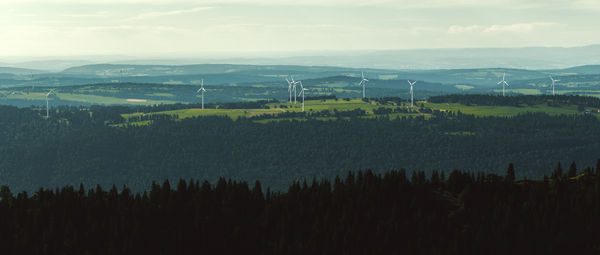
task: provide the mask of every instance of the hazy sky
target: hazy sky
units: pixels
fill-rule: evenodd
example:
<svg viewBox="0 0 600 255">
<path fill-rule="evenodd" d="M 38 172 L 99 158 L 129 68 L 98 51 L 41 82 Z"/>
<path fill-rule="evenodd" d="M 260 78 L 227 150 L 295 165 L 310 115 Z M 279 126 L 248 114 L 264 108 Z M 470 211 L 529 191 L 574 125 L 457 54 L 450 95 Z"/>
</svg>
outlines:
<svg viewBox="0 0 600 255">
<path fill-rule="evenodd" d="M 218 1 L 190 0 L 0 0 L 0 57 L 15 56 L 82 55 L 129 55 L 204 56 L 207 52 L 213 55 L 252 51 L 287 51 L 438 48 L 548 46 L 579 46 L 600 43 L 600 0 L 344 0 L 222 0 Z"/>
</svg>

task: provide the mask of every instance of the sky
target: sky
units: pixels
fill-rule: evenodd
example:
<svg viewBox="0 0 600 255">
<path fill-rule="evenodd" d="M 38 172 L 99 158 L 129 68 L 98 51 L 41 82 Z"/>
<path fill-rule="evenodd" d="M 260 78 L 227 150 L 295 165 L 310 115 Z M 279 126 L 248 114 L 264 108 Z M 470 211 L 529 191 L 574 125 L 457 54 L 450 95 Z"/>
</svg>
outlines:
<svg viewBox="0 0 600 255">
<path fill-rule="evenodd" d="M 291 52 L 444 48 L 478 48 L 544 46 L 573 47 L 600 43 L 600 1 L 595 0 L 361 0 L 104 0 L 0 0 L 0 57 L 23 56 L 71 56 L 100 55 L 213 57 L 252 54 L 274 55 Z"/>
</svg>

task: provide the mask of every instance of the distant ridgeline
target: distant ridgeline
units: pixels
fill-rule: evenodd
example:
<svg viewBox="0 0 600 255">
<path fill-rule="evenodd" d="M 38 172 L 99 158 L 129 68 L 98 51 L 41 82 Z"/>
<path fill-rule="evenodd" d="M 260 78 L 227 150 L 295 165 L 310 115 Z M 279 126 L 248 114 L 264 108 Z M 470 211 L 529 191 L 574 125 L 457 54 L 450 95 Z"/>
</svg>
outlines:
<svg viewBox="0 0 600 255">
<path fill-rule="evenodd" d="M 213 116 L 179 119 L 166 115 L 150 115 L 155 120 L 145 125 L 125 125 L 120 127 L 106 124 L 122 122 L 121 114 L 136 111 L 134 107 L 62 107 L 54 109 L 51 120 L 44 120 L 45 109 L 0 106 L 0 184 L 9 185 L 12 189 L 32 191 L 40 187 L 58 187 L 66 185 L 126 185 L 136 191 L 147 190 L 153 180 L 191 178 L 215 182 L 221 177 L 250 181 L 259 180 L 274 190 L 284 190 L 294 181 L 307 178 L 332 179 L 352 171 L 372 169 L 376 174 L 395 169 L 421 170 L 428 174 L 435 170 L 449 171 L 455 168 L 499 174 L 504 171 L 507 162 L 513 162 L 518 170 L 515 175 L 519 178 L 541 179 L 556 162 L 578 162 L 585 166 L 595 164 L 594 159 L 600 157 L 600 121 L 595 115 L 549 115 L 542 113 L 530 113 L 509 117 L 477 117 L 456 112 L 431 112 L 428 116 L 399 113 L 398 117 L 391 118 L 381 115 L 363 119 L 364 111 L 360 109 L 303 114 L 290 112 L 287 121 L 260 122 L 258 117 L 233 119 Z M 157 106 L 139 109 L 153 111 L 172 106 Z M 407 108 L 374 109 L 386 113 Z M 331 118 L 321 121 L 312 115 Z M 589 99 L 572 96 L 573 101 Z"/>
<path fill-rule="evenodd" d="M 175 104 L 166 104 L 143 106 L 135 106 L 129 107 L 117 106 L 117 109 L 122 109 L 129 108 L 129 110 L 122 110 L 122 113 L 143 112 L 148 113 L 162 111 L 167 111 L 185 109 L 201 108 L 201 104 L 197 103 L 190 103 L 186 104 L 179 103 Z M 205 104 L 205 109 L 261 109 L 268 108 L 267 104 L 272 103 L 277 103 L 281 101 L 274 99 L 268 100 L 260 100 L 245 102 L 235 102 L 215 103 L 211 103 Z M 309 96 L 305 97 L 305 101 L 314 100 L 318 100 L 337 99 L 336 95 L 330 95 L 326 96 Z"/>
<path fill-rule="evenodd" d="M 534 95 L 503 96 L 497 95 L 475 95 L 454 94 L 450 95 L 433 96 L 428 99 L 429 102 L 434 103 L 458 103 L 466 105 L 495 106 L 530 106 L 544 104 L 550 106 L 577 105 L 575 106 L 600 108 L 600 98 L 574 95 Z"/>
<path fill-rule="evenodd" d="M 515 181 L 515 168 L 511 163 L 502 175 L 458 171 L 444 172 L 435 171 L 428 175 L 421 171 L 407 174 L 404 170 L 376 174 L 369 170 L 350 173 L 341 178 L 294 182 L 283 193 L 264 190 L 259 181 L 252 184 L 220 178 L 215 184 L 195 180 L 172 182 L 153 183 L 149 192 L 137 193 L 126 187 L 104 189 L 100 187 L 68 186 L 58 189 L 40 189 L 32 194 L 25 192 L 13 194 L 7 186 L 0 187 L 0 244 L 4 254 L 312 254 L 596 254 L 600 252 L 600 245 L 597 239 L 600 234 L 600 160 L 595 168 L 578 169 L 574 162 L 565 172 L 559 164 L 550 178 L 537 181 Z"/>
</svg>

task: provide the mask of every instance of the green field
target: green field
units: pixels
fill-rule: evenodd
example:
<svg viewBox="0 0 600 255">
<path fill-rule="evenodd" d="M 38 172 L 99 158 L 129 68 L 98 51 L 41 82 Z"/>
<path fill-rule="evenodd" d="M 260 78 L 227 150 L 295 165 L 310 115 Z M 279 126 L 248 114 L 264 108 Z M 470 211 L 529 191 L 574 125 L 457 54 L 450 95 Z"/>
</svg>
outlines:
<svg viewBox="0 0 600 255">
<path fill-rule="evenodd" d="M 415 104 L 431 110 L 461 112 L 464 114 L 471 114 L 479 117 L 488 116 L 513 116 L 530 112 L 541 112 L 553 115 L 568 114 L 583 114 L 574 106 L 552 107 L 544 105 L 516 107 L 508 106 L 468 106 L 456 103 L 452 104 L 444 103 L 437 104 L 424 101 L 419 101 Z M 276 114 L 286 112 L 297 112 L 301 111 L 301 102 L 295 105 L 285 102 L 280 103 L 268 103 L 269 109 L 188 109 L 150 113 L 151 114 L 178 115 L 179 119 L 203 116 L 226 116 L 232 119 L 236 119 L 240 117 L 251 117 L 266 114 Z M 379 116 L 374 114 L 373 110 L 382 107 L 386 108 L 409 107 L 407 106 L 398 106 L 389 104 L 383 105 L 373 101 L 369 102 L 365 102 L 359 99 L 347 100 L 311 100 L 305 102 L 305 110 L 308 112 L 326 111 L 333 112 L 334 110 L 341 111 L 349 111 L 359 109 L 365 110 L 368 115 L 361 118 L 375 118 Z M 422 116 L 429 119 L 432 115 L 428 113 L 415 112 L 413 113 L 394 113 L 385 115 L 391 118 Z M 293 120 L 303 120 L 303 118 L 275 118 L 271 119 L 256 120 L 259 123 L 266 123 L 270 121 Z M 127 121 L 133 117 L 142 115 L 145 113 L 123 114 L 123 116 Z M 335 117 L 317 117 L 318 120 L 328 120 L 335 119 Z M 281 108 L 282 104 L 289 108 Z M 414 111 L 420 108 L 415 106 Z M 595 115 L 600 118 L 600 113 Z M 147 124 L 147 122 L 136 124 Z"/>
<path fill-rule="evenodd" d="M 147 99 L 140 100 L 115 97 L 85 94 L 73 93 L 64 93 L 57 91 L 47 99 L 51 102 L 58 100 L 104 105 L 109 105 L 113 104 L 122 105 L 144 105 L 167 104 L 172 104 L 177 103 L 176 101 L 164 100 L 145 100 Z M 46 92 L 35 92 L 27 93 L 21 92 L 10 95 L 8 91 L 0 91 L 1 94 L 7 95 L 2 99 L 32 100 L 39 100 L 46 101 Z M 154 96 L 172 97 L 174 95 L 167 93 L 154 93 Z"/>
<path fill-rule="evenodd" d="M 507 89 L 506 88 L 505 93 L 514 93 L 526 95 L 539 95 L 544 93 L 538 89 Z M 494 89 L 493 91 L 496 93 L 502 93 L 502 89 Z"/>
<path fill-rule="evenodd" d="M 473 89 L 474 87 L 475 86 L 463 85 L 457 85 L 453 86 L 464 91 L 467 90 Z"/>
<path fill-rule="evenodd" d="M 465 114 L 472 114 L 476 116 L 513 116 L 529 112 L 543 112 L 551 115 L 570 114 L 581 114 L 575 106 L 551 107 L 544 105 L 540 105 L 529 107 L 495 106 L 468 106 L 456 103 L 442 103 L 438 104 L 423 102 L 425 107 L 428 108 L 444 111 L 460 111 Z"/>
<path fill-rule="evenodd" d="M 101 96 L 81 94 L 57 93 L 56 95 L 59 99 L 63 100 L 88 103 L 95 104 L 117 104 L 144 105 L 167 104 L 173 104 L 178 102 L 173 101 L 161 100 L 143 100 L 129 99 L 122 98 Z"/>
</svg>

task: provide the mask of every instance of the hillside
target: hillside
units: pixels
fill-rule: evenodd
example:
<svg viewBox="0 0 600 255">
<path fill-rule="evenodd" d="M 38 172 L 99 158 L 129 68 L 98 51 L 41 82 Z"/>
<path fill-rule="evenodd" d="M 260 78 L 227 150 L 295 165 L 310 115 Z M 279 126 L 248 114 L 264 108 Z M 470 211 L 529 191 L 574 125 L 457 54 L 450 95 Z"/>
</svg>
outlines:
<svg viewBox="0 0 600 255">
<path fill-rule="evenodd" d="M 600 74 L 593 74 L 597 66 L 583 66 L 566 69 L 548 70 L 534 70 L 495 68 L 432 70 L 398 70 L 362 69 L 316 66 L 272 66 L 217 64 L 169 66 L 165 65 L 125 65 L 99 64 L 73 67 L 58 73 L 27 73 L 27 69 L 5 69 L 14 73 L 0 74 L 0 103 L 22 106 L 44 103 L 40 95 L 49 88 L 57 88 L 58 98 L 51 98 L 52 101 L 70 105 L 109 104 L 130 104 L 110 98 L 140 98 L 148 101 L 169 103 L 180 102 L 185 103 L 195 101 L 193 93 L 202 82 L 212 90 L 213 94 L 212 102 L 225 102 L 274 99 L 285 100 L 287 88 L 286 78 L 293 77 L 314 90 L 310 91 L 311 96 L 334 95 L 340 98 L 356 98 L 362 96 L 357 85 L 362 71 L 370 81 L 367 85 L 370 97 L 408 97 L 406 80 L 414 80 L 418 81 L 415 87 L 416 96 L 421 99 L 442 94 L 466 93 L 473 94 L 494 94 L 501 93 L 501 88 L 497 83 L 504 73 L 510 85 L 507 89 L 508 94 L 551 94 L 549 75 L 561 80 L 555 86 L 556 94 L 600 96 Z M 59 98 L 66 93 L 74 94 L 68 98 Z"/>
<path fill-rule="evenodd" d="M 260 110 L 239 105 L 223 105 L 219 108 L 202 110 L 184 105 L 162 105 L 150 107 L 63 107 L 51 109 L 51 120 L 44 120 L 45 108 L 28 108 L 0 107 L 0 142 L 0 175 L 3 183 L 15 188 L 30 190 L 40 186 L 53 187 L 69 184 L 101 185 L 126 184 L 135 190 L 147 189 L 152 180 L 192 178 L 214 181 L 221 177 L 250 181 L 259 179 L 274 189 L 283 189 L 293 181 L 305 178 L 330 178 L 351 171 L 369 168 L 378 173 L 393 169 L 422 170 L 429 174 L 432 170 L 471 169 L 484 169 L 490 173 L 502 173 L 506 162 L 513 162 L 519 169 L 518 178 L 542 178 L 545 170 L 559 162 L 577 161 L 584 165 L 592 164 L 588 156 L 600 151 L 600 138 L 597 131 L 600 127 L 600 115 L 581 112 L 576 105 L 548 105 L 494 107 L 420 102 L 412 109 L 407 108 L 408 102 L 394 98 L 370 102 L 338 100 L 338 102 L 314 100 L 306 103 L 306 113 L 302 113 L 299 105 L 289 107 L 283 102 L 266 102 Z M 579 97 L 570 99 L 576 104 Z"/>
</svg>

